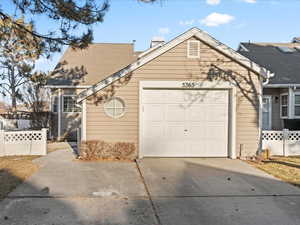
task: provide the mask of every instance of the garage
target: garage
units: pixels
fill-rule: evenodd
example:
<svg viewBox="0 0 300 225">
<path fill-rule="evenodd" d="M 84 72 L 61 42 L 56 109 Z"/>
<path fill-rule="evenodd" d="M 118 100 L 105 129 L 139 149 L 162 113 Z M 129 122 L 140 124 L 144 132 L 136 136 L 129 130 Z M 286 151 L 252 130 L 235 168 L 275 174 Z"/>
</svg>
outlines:
<svg viewBox="0 0 300 225">
<path fill-rule="evenodd" d="M 143 88 L 141 95 L 141 145 L 143 157 L 228 157 L 228 136 L 229 100 L 229 90 L 223 89 L 199 89 L 161 88 Z"/>
</svg>

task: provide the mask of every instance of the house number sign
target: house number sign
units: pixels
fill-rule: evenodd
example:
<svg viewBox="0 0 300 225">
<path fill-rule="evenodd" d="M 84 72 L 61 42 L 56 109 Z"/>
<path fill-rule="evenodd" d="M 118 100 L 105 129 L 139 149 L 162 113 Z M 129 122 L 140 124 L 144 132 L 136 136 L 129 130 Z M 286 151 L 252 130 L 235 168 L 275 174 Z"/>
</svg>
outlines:
<svg viewBox="0 0 300 225">
<path fill-rule="evenodd" d="M 201 82 L 198 82 L 193 81 L 189 82 L 182 82 L 182 87 L 185 88 L 200 88 L 201 86 Z"/>
</svg>

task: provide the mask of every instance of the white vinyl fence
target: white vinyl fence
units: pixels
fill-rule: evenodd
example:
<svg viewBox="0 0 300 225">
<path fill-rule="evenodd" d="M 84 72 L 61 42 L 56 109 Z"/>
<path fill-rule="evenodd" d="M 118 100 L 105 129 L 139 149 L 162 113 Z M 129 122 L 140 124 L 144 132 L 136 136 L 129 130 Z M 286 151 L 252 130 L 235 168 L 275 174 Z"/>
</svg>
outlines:
<svg viewBox="0 0 300 225">
<path fill-rule="evenodd" d="M 262 145 L 263 149 L 269 149 L 272 156 L 273 155 L 278 155 L 287 156 L 300 155 L 300 131 L 291 131 L 284 129 L 286 130 L 280 131 L 263 131 L 262 136 Z"/>
<path fill-rule="evenodd" d="M 47 153 L 47 129 L 43 129 L 39 131 L 8 131 L 0 130 L 0 156 L 24 155 L 46 155 Z"/>
</svg>

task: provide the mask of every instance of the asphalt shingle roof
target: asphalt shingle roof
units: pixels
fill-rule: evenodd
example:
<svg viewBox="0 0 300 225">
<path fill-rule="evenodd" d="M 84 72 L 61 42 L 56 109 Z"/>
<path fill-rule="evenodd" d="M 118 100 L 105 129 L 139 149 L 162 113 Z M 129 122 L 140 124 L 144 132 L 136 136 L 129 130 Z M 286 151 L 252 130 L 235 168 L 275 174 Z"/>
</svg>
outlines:
<svg viewBox="0 0 300 225">
<path fill-rule="evenodd" d="M 300 44 L 290 43 L 241 43 L 248 51 L 243 50 L 245 49 L 239 48 L 238 52 L 251 60 L 264 67 L 274 73 L 276 73 L 274 77 L 270 79 L 269 84 L 300 84 L 300 49 L 298 49 L 292 53 L 285 53 L 278 49 L 279 46 L 283 46 L 293 48 L 300 45 Z"/>
<path fill-rule="evenodd" d="M 98 82 L 115 72 L 116 72 L 126 66 L 132 62 L 136 59 L 136 55 L 134 51 L 134 47 L 132 43 L 125 44 L 119 43 L 116 44 L 112 43 L 98 43 L 92 44 L 86 49 L 80 50 L 74 50 L 70 47 L 66 50 L 55 69 L 52 72 L 51 77 L 46 84 L 51 85 L 70 85 L 74 86 L 79 85 L 93 85 Z"/>
</svg>

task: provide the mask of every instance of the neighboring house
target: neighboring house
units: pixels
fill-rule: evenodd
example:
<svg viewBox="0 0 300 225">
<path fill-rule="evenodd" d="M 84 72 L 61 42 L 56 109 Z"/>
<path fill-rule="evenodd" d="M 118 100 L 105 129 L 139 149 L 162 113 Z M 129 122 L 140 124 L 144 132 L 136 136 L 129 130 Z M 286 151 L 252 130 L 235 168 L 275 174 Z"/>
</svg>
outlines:
<svg viewBox="0 0 300 225">
<path fill-rule="evenodd" d="M 261 115 L 260 98 L 262 92 L 261 83 L 270 77 L 268 71 L 197 28 L 193 28 L 166 43 L 159 42 L 153 43 L 151 48 L 140 54 L 136 57 L 132 44 L 93 44 L 88 49 L 73 51 L 69 48 L 61 61 L 69 61 L 67 69 L 59 71 L 47 87 L 52 88 L 53 99 L 53 111 L 57 112 L 58 130 L 59 135 L 63 134 L 73 121 L 75 117 L 81 115 L 82 140 L 86 141 L 95 140 L 102 140 L 108 142 L 130 142 L 135 144 L 137 157 L 231 157 L 255 155 L 260 148 Z M 86 74 L 80 79 L 73 79 L 72 77 L 80 78 L 73 71 L 77 72 L 84 68 L 81 74 Z M 72 71 L 72 67 L 78 68 Z"/>
<path fill-rule="evenodd" d="M 239 53 L 276 74 L 275 76 L 264 82 L 263 95 L 263 130 L 281 130 L 285 128 L 292 130 L 300 130 L 300 50 L 300 38 L 294 38 L 291 43 L 241 43 L 238 50 Z"/>
</svg>

